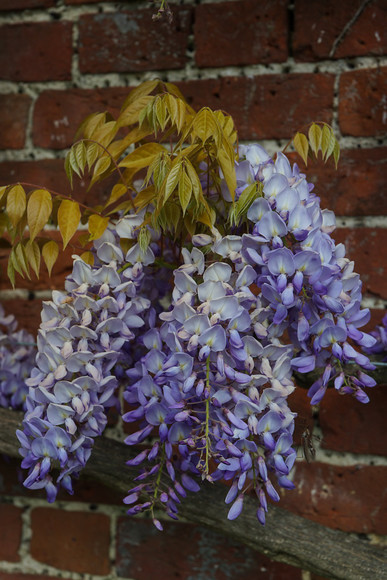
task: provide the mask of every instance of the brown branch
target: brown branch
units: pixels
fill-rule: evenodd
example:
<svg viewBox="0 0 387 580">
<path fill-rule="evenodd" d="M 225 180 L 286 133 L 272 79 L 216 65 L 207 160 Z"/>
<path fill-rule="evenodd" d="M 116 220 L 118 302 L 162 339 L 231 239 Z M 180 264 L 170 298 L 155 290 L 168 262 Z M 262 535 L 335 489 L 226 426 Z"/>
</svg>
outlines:
<svg viewBox="0 0 387 580">
<path fill-rule="evenodd" d="M 225 492 L 221 485 L 212 485 L 206 482 L 201 492 L 189 495 L 182 504 L 180 512 L 183 517 L 190 522 L 202 525 L 224 534 L 273 559 L 308 570 L 321 576 L 345 580 L 387 580 L 387 560 L 385 551 L 354 535 L 330 529 L 281 509 L 270 505 L 266 526 L 262 527 L 255 518 L 256 502 L 253 497 L 246 497 L 244 510 L 241 516 L 234 522 L 228 521 L 226 516 L 228 508 L 224 503 Z M 124 464 L 135 452 L 123 444 L 102 437 L 97 440 L 91 457 L 84 470 L 84 476 L 92 478 L 110 487 L 123 497 L 133 484 L 134 470 Z M 10 410 L 0 409 L 0 453 L 18 457 L 18 442 L 14 432 L 21 426 L 22 414 Z"/>
</svg>

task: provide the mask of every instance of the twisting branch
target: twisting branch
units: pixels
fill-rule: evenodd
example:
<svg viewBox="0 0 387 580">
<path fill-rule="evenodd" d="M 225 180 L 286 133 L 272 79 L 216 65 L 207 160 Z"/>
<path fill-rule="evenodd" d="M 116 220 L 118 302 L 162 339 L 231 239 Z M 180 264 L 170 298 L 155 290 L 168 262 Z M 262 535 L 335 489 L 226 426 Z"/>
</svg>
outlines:
<svg viewBox="0 0 387 580">
<path fill-rule="evenodd" d="M 380 580 L 387 579 L 387 560 L 385 551 L 354 535 L 331 529 L 295 515 L 283 509 L 271 505 L 267 515 L 266 526 L 262 527 L 255 518 L 255 498 L 245 497 L 245 510 L 238 519 L 232 522 L 226 520 L 227 507 L 224 503 L 224 491 L 222 487 L 205 482 L 202 491 L 196 494 L 190 494 L 184 501 L 180 511 L 181 515 L 190 522 L 202 525 L 224 534 L 275 560 L 305 569 L 319 575 L 339 580 L 368 580 L 372 578 Z M 83 477 L 92 478 L 115 490 L 123 497 L 133 484 L 133 479 L 137 473 L 133 468 L 125 466 L 125 462 L 135 455 L 134 451 L 123 444 L 103 437 L 96 441 L 92 455 L 85 468 Z M 15 432 L 21 423 L 22 417 L 21 413 L 0 408 L 0 453 L 17 457 L 19 447 Z"/>
</svg>

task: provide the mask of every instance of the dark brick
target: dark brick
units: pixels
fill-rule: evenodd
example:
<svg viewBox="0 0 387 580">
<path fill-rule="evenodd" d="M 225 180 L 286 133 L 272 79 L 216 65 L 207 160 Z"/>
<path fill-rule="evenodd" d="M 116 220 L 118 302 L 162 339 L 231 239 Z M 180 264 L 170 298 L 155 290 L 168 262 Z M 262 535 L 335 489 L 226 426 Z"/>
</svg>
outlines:
<svg viewBox="0 0 387 580">
<path fill-rule="evenodd" d="M 204 4 L 196 7 L 195 16 L 195 62 L 200 67 L 220 67 L 230 65 L 246 65 L 285 61 L 288 57 L 287 42 L 288 29 L 287 6 L 287 1 L 283 0 L 256 2 L 256 0 L 245 0 L 236 2 L 227 2 L 212 4 Z"/>
<path fill-rule="evenodd" d="M 301 580 L 301 571 L 288 565 L 272 562 L 263 555 L 257 553 L 244 546 L 208 530 L 188 524 L 163 523 L 164 531 L 159 533 L 150 521 L 133 519 L 125 517 L 119 519 L 117 531 L 117 574 L 126 578 L 136 578 L 136 580 L 149 580 L 153 578 L 161 578 L 165 580 L 173 580 L 180 578 L 215 580 L 256 580 L 258 574 L 260 579 L 293 580 Z"/>
<path fill-rule="evenodd" d="M 324 448 L 340 452 L 347 452 L 369 454 L 387 455 L 387 440 L 385 436 L 385 411 L 387 403 L 387 385 L 380 385 L 371 389 L 365 389 L 371 401 L 364 406 L 352 397 L 340 396 L 335 392 L 328 390 L 320 406 L 319 420 L 324 434 L 320 445 Z"/>
<path fill-rule="evenodd" d="M 191 25 L 192 15 L 191 9 L 176 7 L 174 11 L 174 18 L 171 24 L 164 18 L 156 22 L 152 21 L 152 15 L 155 9 L 145 10 L 136 9 L 131 12 L 126 12 L 85 15 L 80 18 L 79 25 L 80 36 L 79 41 L 79 65 L 82 73 L 130 72 L 150 70 L 176 69 L 184 67 L 187 60 L 186 52 Z"/>
<path fill-rule="evenodd" d="M 293 47 L 296 60 L 309 61 L 331 58 L 341 58 L 368 55 L 381 55 L 386 54 L 387 46 L 387 33 L 386 28 L 383 24 L 387 16 L 385 3 L 381 0 L 365 3 L 361 0 L 344 0 L 340 2 L 333 0 L 326 0 L 323 5 L 307 0 L 295 0 L 295 28 L 293 40 Z M 346 30 L 347 25 L 361 9 L 360 12 L 350 27 Z"/>
<path fill-rule="evenodd" d="M 39 8 L 49 8 L 55 6 L 57 0 L 0 0 L 0 12 L 5 11 L 12 11 L 28 9 Z"/>
<path fill-rule="evenodd" d="M 90 192 L 86 191 L 90 180 L 86 177 L 79 179 L 74 174 L 73 189 L 71 189 L 70 183 L 66 175 L 64 167 L 64 159 L 48 159 L 36 161 L 8 161 L 0 163 L 0 185 L 4 185 L 19 182 L 32 185 L 24 185 L 28 191 L 34 187 L 43 187 L 62 195 L 71 195 L 74 199 L 83 204 L 92 206 L 103 203 L 107 199 L 114 176 L 100 184 L 96 184 Z"/>
<path fill-rule="evenodd" d="M 72 24 L 68 22 L 35 22 L 22 24 L 3 25 L 0 29 L 0 79 L 15 81 L 32 81 L 67 80 L 71 78 L 72 38 Z"/>
<path fill-rule="evenodd" d="M 387 473 L 387 467 L 356 465 L 351 467 L 330 465 L 316 462 L 311 463 L 297 462 L 294 475 L 295 490 L 287 492 L 282 491 L 281 507 L 326 526 L 348 532 L 385 534 L 387 530 L 387 522 L 385 515 L 387 507 L 386 503 L 385 484 Z"/>
<path fill-rule="evenodd" d="M 81 573 L 104 575 L 110 572 L 109 554 L 110 532 L 110 520 L 106 515 L 92 513 L 68 511 L 46 508 L 35 508 L 31 514 L 32 537 L 30 550 L 32 557 L 41 562 L 60 569 Z"/>
<path fill-rule="evenodd" d="M 289 138 L 298 130 L 311 121 L 322 120 L 331 123 L 333 99 L 333 76 L 328 74 L 296 74 L 284 75 L 264 75 L 252 78 L 228 77 L 179 83 L 179 87 L 190 104 L 197 110 L 205 105 L 215 109 L 221 109 L 232 115 L 239 133 L 240 140 Z"/>
<path fill-rule="evenodd" d="M 61 577 L 57 576 L 47 576 L 38 574 L 38 575 L 34 574 L 14 573 L 7 573 L 0 571 L 0 580 L 60 580 Z"/>
<path fill-rule="evenodd" d="M 361 227 L 351 229 L 345 228 L 339 229 L 334 232 L 333 236 L 337 242 L 344 242 L 346 249 L 346 253 L 349 258 L 355 261 L 355 271 L 359 273 L 363 282 L 363 286 L 364 292 L 380 298 L 387 299 L 387 289 L 386 262 L 383 258 L 383 251 L 387 246 L 387 230 L 382 228 L 372 228 Z"/>
<path fill-rule="evenodd" d="M 30 97 L 24 94 L 0 94 L 0 149 L 19 149 L 24 147 L 25 143 L 26 134 L 29 110 L 32 101 Z"/>
<path fill-rule="evenodd" d="M 0 561 L 17 562 L 20 560 L 18 552 L 20 544 L 22 527 L 22 522 L 21 518 L 22 510 L 12 505 L 4 504 L 0 504 Z"/>
<path fill-rule="evenodd" d="M 25 300 L 15 299 L 8 300 L 2 300 L 1 304 L 7 314 L 13 314 L 18 322 L 18 328 L 23 329 L 35 336 L 41 321 L 42 300 L 38 299 Z"/>
<path fill-rule="evenodd" d="M 93 113 L 108 111 L 117 117 L 125 99 L 130 89 L 124 88 L 108 88 L 92 90 L 72 89 L 65 91 L 52 90 L 44 91 L 37 100 L 34 111 L 34 120 L 33 137 L 35 146 L 53 149 L 62 149 L 70 146 L 74 141 L 75 134 L 82 121 L 89 115 Z"/>
<path fill-rule="evenodd" d="M 314 192 L 321 198 L 321 206 L 334 211 L 337 216 L 387 215 L 387 201 L 384 190 L 387 165 L 387 148 L 381 147 L 374 149 L 364 149 L 342 150 L 337 170 L 332 159 L 325 164 L 320 160 L 310 162 L 307 169 L 298 155 L 290 154 L 291 161 L 296 161 L 302 171 L 306 173 L 308 181 L 315 184 Z"/>
<path fill-rule="evenodd" d="M 339 97 L 339 123 L 341 131 L 345 135 L 360 136 L 383 136 L 387 134 L 387 67 L 374 69 L 365 69 L 343 73 L 340 78 Z"/>
</svg>

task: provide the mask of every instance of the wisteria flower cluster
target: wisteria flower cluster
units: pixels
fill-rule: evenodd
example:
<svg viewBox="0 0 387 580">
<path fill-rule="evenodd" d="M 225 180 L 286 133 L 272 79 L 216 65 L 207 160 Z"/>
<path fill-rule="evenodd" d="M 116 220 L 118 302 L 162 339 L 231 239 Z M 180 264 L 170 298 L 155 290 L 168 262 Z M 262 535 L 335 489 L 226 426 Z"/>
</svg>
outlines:
<svg viewBox="0 0 387 580">
<path fill-rule="evenodd" d="M 43 303 L 42 321 L 38 334 L 38 352 L 35 366 L 26 382 L 29 388 L 22 430 L 17 431 L 23 458 L 22 467 L 30 469 L 24 485 L 31 489 L 45 488 L 49 502 L 54 501 L 60 485 L 72 494 L 72 477 L 77 475 L 89 458 L 95 437 L 102 434 L 107 422 L 106 411 L 117 403 L 116 392 L 121 361 L 127 343 L 133 340 L 138 329 L 144 325 L 144 316 L 150 305 L 149 300 L 138 294 L 144 275 L 144 266 L 154 259 L 152 250 L 143 253 L 137 243 L 124 255 L 117 240 L 120 233 L 129 239 L 133 236 L 133 230 L 141 218 L 135 215 L 116 224 L 116 231 L 108 230 L 94 243 L 95 263 L 93 267 L 75 256 L 72 274 L 67 278 L 64 292 L 53 291 L 52 301 Z M 54 481 L 52 472 L 56 467 L 58 474 Z"/>
<path fill-rule="evenodd" d="M 54 292 L 52 301 L 44 304 L 38 339 L 38 355 L 28 383 L 27 409 L 22 431 L 18 431 L 24 466 L 30 470 L 24 484 L 31 489 L 45 487 L 50 501 L 54 501 L 59 485 L 72 492 L 71 476 L 77 475 L 89 458 L 95 437 L 104 431 L 107 409 L 115 403 L 118 384 L 125 385 L 124 398 L 129 407 L 122 418 L 135 426 L 124 442 L 138 448 L 138 454 L 127 463 L 138 468 L 136 483 L 125 499 L 129 515 L 149 510 L 158 529 L 163 528 L 154 511 L 162 507 L 171 518 L 177 519 L 178 507 L 188 491 L 199 492 L 202 480 L 229 482 L 225 500 L 230 505 L 228 517 L 233 520 L 241 513 L 246 493 L 254 492 L 258 498 L 257 519 L 264 525 L 268 499 L 279 501 L 278 487 L 294 488 L 290 473 L 296 457 L 293 441 L 295 415 L 288 406 L 288 396 L 294 391 L 293 373 L 322 369 L 321 376 L 308 390 L 312 405 L 321 401 L 329 384 L 342 394 L 351 394 L 363 403 L 369 400 L 363 388 L 376 384 L 367 372 L 373 368 L 369 360 L 359 349 L 372 349 L 376 338 L 359 330 L 369 319 L 369 310 L 361 308 L 361 282 L 342 246 L 331 238 L 336 223 L 332 212 L 320 209 L 320 201 L 296 165 L 292 167 L 286 157 L 278 152 L 275 162 L 260 145 L 239 146 L 236 201 L 252 183 L 260 186 L 247 212 L 245 223 L 230 227 L 228 236 L 213 228 L 210 234 L 196 234 L 181 252 L 180 262 L 174 270 L 171 291 L 168 268 L 151 269 L 158 256 L 168 262 L 168 246 L 162 250 L 155 233 L 148 227 L 152 241 L 146 250 L 136 239 L 142 215 L 124 216 L 94 244 L 95 263 L 92 267 L 77 257 L 64 292 Z M 203 178 L 203 189 L 209 199 L 218 195 L 213 185 Z M 231 198 L 225 180 L 222 184 L 223 202 Z M 123 253 L 121 239 L 131 240 L 130 250 Z M 348 374 L 346 365 L 356 363 L 361 370 Z M 52 468 L 60 469 L 54 482 Z"/>
<path fill-rule="evenodd" d="M 36 346 L 34 337 L 23 329 L 18 329 L 18 324 L 15 318 L 12 314 L 6 315 L 1 305 L 0 307 L 0 407 L 25 410 L 26 398 L 28 391 L 25 381 L 29 376 L 34 364 L 36 353 Z"/>
</svg>

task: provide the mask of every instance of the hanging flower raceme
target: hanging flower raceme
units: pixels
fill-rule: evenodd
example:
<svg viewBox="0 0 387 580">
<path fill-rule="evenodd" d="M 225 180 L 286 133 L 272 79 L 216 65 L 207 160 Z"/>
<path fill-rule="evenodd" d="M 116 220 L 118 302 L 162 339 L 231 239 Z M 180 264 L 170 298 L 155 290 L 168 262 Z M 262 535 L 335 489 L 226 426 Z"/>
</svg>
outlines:
<svg viewBox="0 0 387 580">
<path fill-rule="evenodd" d="M 29 376 L 32 369 L 35 363 L 36 349 L 36 344 L 33 336 L 24 330 L 18 329 L 18 323 L 13 315 L 5 315 L 3 308 L 0 305 L 0 406 L 6 408 L 10 407 L 16 410 L 25 409 L 25 405 L 28 388 L 25 381 Z"/>
<path fill-rule="evenodd" d="M 77 475 L 89 458 L 95 437 L 102 434 L 107 422 L 106 412 L 116 401 L 115 392 L 118 384 L 115 369 L 119 369 L 125 345 L 133 339 L 137 330 L 144 325 L 144 314 L 150 306 L 149 300 L 138 295 L 144 275 L 144 267 L 153 261 L 153 252 L 149 248 L 144 254 L 137 243 L 124 256 L 119 243 L 119 236 L 108 229 L 103 236 L 94 243 L 95 264 L 91 266 L 78 257 L 74 259 L 73 271 L 66 280 L 64 292 L 53 291 L 52 301 L 43 303 L 42 320 L 38 335 L 38 353 L 36 357 L 36 365 L 27 381 L 29 392 L 23 430 L 17 432 L 23 457 L 22 467 L 29 469 L 24 485 L 30 489 L 45 488 L 49 501 L 54 501 L 60 485 L 72 494 L 72 476 Z M 124 218 L 117 226 L 117 230 L 130 239 L 132 223 Z M 52 468 L 59 468 L 59 474 L 54 482 Z"/>
</svg>

